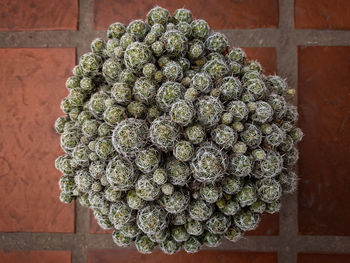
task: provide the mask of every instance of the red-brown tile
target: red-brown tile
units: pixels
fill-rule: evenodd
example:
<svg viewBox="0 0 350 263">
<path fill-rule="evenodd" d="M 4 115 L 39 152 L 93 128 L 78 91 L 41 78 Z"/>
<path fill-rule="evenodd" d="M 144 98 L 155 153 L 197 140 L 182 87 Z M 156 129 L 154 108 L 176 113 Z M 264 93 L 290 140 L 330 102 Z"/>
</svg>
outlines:
<svg viewBox="0 0 350 263">
<path fill-rule="evenodd" d="M 298 28 L 325 29 L 350 29 L 350 1 L 346 0 L 316 0 L 318 1 L 310 0 L 295 0 L 295 27 Z"/>
<path fill-rule="evenodd" d="M 78 22 L 78 0 L 24 0 L 4 0 L 0 2 L 1 17 L 0 22 L 0 31 L 23 31 L 30 30 L 28 31 L 49 30 L 76 30 Z"/>
<path fill-rule="evenodd" d="M 336 262 L 343 263 L 350 262 L 350 254 L 313 254 L 299 253 L 298 256 L 298 263 L 308 263 L 312 262 L 323 263 L 332 263 Z"/>
<path fill-rule="evenodd" d="M 264 74 L 268 75 L 273 74 L 275 74 L 277 70 L 277 64 L 276 49 L 273 47 L 245 47 L 243 48 L 247 55 L 248 59 L 257 60 L 262 66 L 264 70 Z"/>
<path fill-rule="evenodd" d="M 89 250 L 88 255 L 88 263 L 98 263 L 102 262 L 107 263 L 116 263 L 120 262 L 137 263 L 141 262 L 146 263 L 176 263 L 180 262 L 185 263 L 210 263 L 214 262 L 219 263 L 237 262 L 242 263 L 272 263 L 277 262 L 277 253 L 249 252 L 242 252 L 220 251 L 203 251 L 193 254 L 188 254 L 182 251 L 173 255 L 166 255 L 160 251 L 156 251 L 149 255 L 141 254 L 134 250 Z"/>
<path fill-rule="evenodd" d="M 54 161 L 61 153 L 58 136 L 55 131 L 54 126 L 55 119 L 62 114 L 59 105 L 62 98 L 68 94 L 65 85 L 65 81 L 75 63 L 75 48 L 56 48 L 44 49 L 38 48 L 36 49 L 0 49 L 0 123 L 0 180 L 0 198 L 1 202 L 0 215 L 0 231 L 9 232 L 74 232 L 74 203 L 67 205 L 60 203 L 58 198 L 59 194 L 58 181 L 61 174 L 54 168 Z"/>
<path fill-rule="evenodd" d="M 246 237 L 247 236 L 256 236 L 265 235 L 269 236 L 278 235 L 279 233 L 279 214 L 273 214 L 273 215 L 266 213 L 264 213 L 261 218 L 261 220 L 258 226 L 255 230 L 245 232 Z"/>
<path fill-rule="evenodd" d="M 186 8 L 191 10 L 195 18 L 205 19 L 213 29 L 234 28 L 274 28 L 278 27 L 278 0 L 252 0 L 240 1 L 222 0 L 219 2 L 214 0 L 200 1 L 189 0 L 173 1 L 159 0 L 155 2 L 150 0 L 140 1 L 130 0 L 132 1 L 112 0 L 95 0 L 94 5 L 94 27 L 98 30 L 105 30 L 110 24 L 118 21 L 126 24 L 135 19 L 144 19 L 148 11 L 156 4 L 168 9 L 172 12 L 179 8 Z"/>
<path fill-rule="evenodd" d="M 71 261 L 71 251 L 33 251 L 35 250 L 29 251 L 9 251 L 11 252 L 0 250 L 0 262 L 7 263 L 36 263 L 40 262 L 47 263 L 70 263 Z"/>
<path fill-rule="evenodd" d="M 90 222 L 89 233 L 92 234 L 110 234 L 114 231 L 112 230 L 103 230 L 98 224 L 94 216 L 92 211 L 90 209 Z"/>
<path fill-rule="evenodd" d="M 301 178 L 299 185 L 299 234 L 314 235 L 350 235 L 349 221 L 350 215 L 350 206 L 346 203 L 350 198 L 349 186 L 350 182 L 350 86 L 349 78 L 350 74 L 350 47 L 335 47 L 299 47 L 298 54 L 299 59 L 298 74 L 298 100 L 300 115 L 300 125 L 306 135 L 300 145 L 299 174 Z"/>
</svg>

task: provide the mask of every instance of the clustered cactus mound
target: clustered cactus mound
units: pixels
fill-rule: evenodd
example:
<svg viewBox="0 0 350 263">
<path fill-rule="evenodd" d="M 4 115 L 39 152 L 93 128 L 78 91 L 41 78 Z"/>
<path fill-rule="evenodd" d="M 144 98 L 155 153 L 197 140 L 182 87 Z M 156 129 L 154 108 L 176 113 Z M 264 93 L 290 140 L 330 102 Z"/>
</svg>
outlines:
<svg viewBox="0 0 350 263">
<path fill-rule="evenodd" d="M 279 212 L 281 195 L 295 191 L 297 178 L 292 169 L 298 158 L 297 144 L 303 137 L 302 131 L 295 126 L 298 116 L 296 108 L 285 100 L 294 93 L 283 78 L 275 75 L 265 77 L 261 65 L 256 61 L 249 61 L 241 48 L 229 48 L 227 38 L 221 33 L 211 31 L 207 22 L 201 19 L 193 20 L 190 10 L 178 9 L 172 16 L 165 8 L 155 7 L 147 15 L 146 20 L 134 20 L 127 26 L 118 22 L 110 25 L 107 32 L 108 40 L 96 39 L 91 43 L 91 52 L 82 55 L 66 83 L 70 95 L 62 100 L 61 109 L 66 115 L 58 118 L 54 126 L 61 137 L 61 147 L 67 153 L 57 158 L 56 166 L 63 174 L 59 182 L 61 191 L 60 200 L 66 204 L 77 198 L 82 205 L 91 208 L 98 223 L 104 229 L 114 229 L 113 239 L 118 246 L 125 247 L 133 242 L 140 253 L 150 253 L 158 244 L 163 253 L 172 254 L 182 248 L 190 254 L 199 251 L 203 245 L 214 247 L 219 245 L 223 237 L 231 241 L 238 241 L 245 232 L 257 228 L 262 212 L 273 213 Z"/>
</svg>

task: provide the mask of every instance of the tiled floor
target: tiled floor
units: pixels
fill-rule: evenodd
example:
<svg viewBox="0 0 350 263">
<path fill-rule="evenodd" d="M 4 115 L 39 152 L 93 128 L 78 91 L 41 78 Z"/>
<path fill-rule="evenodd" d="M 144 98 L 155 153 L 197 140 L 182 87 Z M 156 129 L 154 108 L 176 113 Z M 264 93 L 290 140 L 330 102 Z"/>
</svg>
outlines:
<svg viewBox="0 0 350 263">
<path fill-rule="evenodd" d="M 329 262 L 350 262 L 350 176 L 350 16 L 350 1 L 346 0 L 281 0 L 199 1 L 185 0 L 181 1 L 61 0 L 46 1 L 42 0 L 0 0 L 0 201 L 0 262 L 60 262 L 64 263 L 107 262 L 192 262 L 276 262 L 280 263 Z M 172 11 L 180 7 L 190 8 L 196 17 L 206 19 L 213 29 L 222 31 L 228 36 L 230 45 L 244 47 L 249 57 L 261 62 L 267 74 L 277 73 L 287 78 L 290 86 L 299 90 L 296 102 L 299 106 L 300 124 L 306 135 L 300 146 L 299 176 L 300 180 L 298 192 L 283 199 L 283 207 L 279 215 L 265 215 L 259 228 L 237 243 L 224 242 L 219 251 L 209 250 L 190 256 L 182 252 L 174 256 L 165 256 L 158 252 L 147 256 L 138 254 L 132 249 L 117 249 L 109 234 L 100 230 L 87 209 L 77 204 L 65 205 L 59 203 L 57 182 L 60 174 L 54 169 L 53 161 L 59 153 L 59 139 L 51 125 L 61 113 L 58 106 L 62 97 L 66 95 L 64 84 L 78 56 L 88 51 L 90 41 L 96 37 L 104 37 L 106 28 L 111 22 L 120 21 L 126 23 L 134 18 L 142 18 L 155 2 Z"/>
</svg>

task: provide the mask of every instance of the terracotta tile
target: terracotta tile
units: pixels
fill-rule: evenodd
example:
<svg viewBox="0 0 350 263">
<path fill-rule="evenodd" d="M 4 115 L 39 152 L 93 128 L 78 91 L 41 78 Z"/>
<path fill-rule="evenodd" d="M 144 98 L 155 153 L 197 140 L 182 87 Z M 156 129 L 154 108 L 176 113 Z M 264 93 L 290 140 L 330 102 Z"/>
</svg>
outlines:
<svg viewBox="0 0 350 263">
<path fill-rule="evenodd" d="M 330 1 L 326 0 L 295 0 L 295 27 L 298 28 L 325 29 L 350 29 L 350 1 L 346 0 L 334 0 Z"/>
<path fill-rule="evenodd" d="M 18 0 L 4 0 L 0 2 L 1 17 L 0 22 L 0 31 L 21 31 L 54 30 L 77 30 L 78 20 L 78 0 L 28 0 L 24 1 Z"/>
<path fill-rule="evenodd" d="M 256 230 L 244 232 L 246 236 L 257 236 L 264 235 L 271 236 L 275 236 L 279 234 L 279 214 L 273 214 L 273 215 L 266 213 L 264 213 L 261 218 L 261 220 Z"/>
<path fill-rule="evenodd" d="M 326 263 L 331 263 L 336 262 L 343 263 L 350 262 L 350 254 L 313 254 L 299 253 L 298 256 L 298 263 L 307 263 L 311 262 Z"/>
<path fill-rule="evenodd" d="M 59 106 L 60 100 L 68 94 L 65 85 L 65 81 L 75 63 L 75 48 L 56 48 L 44 49 L 38 48 L 36 49 L 0 49 L 0 113 L 0 123 L 0 180 L 0 199 L 2 203 L 0 210 L 0 231 L 13 232 L 74 232 L 74 204 L 67 205 L 61 204 L 58 198 L 59 194 L 58 181 L 61 174 L 54 168 L 54 161 L 61 153 L 59 142 L 59 138 L 54 129 L 55 119 L 62 114 Z"/>
<path fill-rule="evenodd" d="M 350 183 L 349 173 L 350 169 L 350 84 L 348 80 L 350 73 L 350 47 L 335 47 L 299 47 L 298 54 L 299 59 L 298 74 L 298 99 L 300 115 L 300 125 L 306 135 L 300 145 L 299 174 L 301 178 L 299 185 L 299 234 L 322 235 L 350 235 L 349 225 L 350 207 L 346 202 L 350 197 L 349 187 Z"/>
<path fill-rule="evenodd" d="M 274 28 L 278 27 L 278 0 L 253 0 L 241 1 L 221 0 L 219 5 L 215 0 L 200 1 L 190 0 L 173 1 L 157 0 L 156 4 L 168 9 L 172 12 L 179 8 L 186 8 L 191 10 L 195 18 L 205 19 L 213 29 L 234 28 Z M 127 24 L 132 20 L 137 19 L 144 19 L 147 13 L 156 3 L 150 0 L 140 1 L 133 0 L 129 1 L 117 0 L 95 0 L 94 7 L 94 27 L 98 30 L 104 30 L 112 23 L 118 21 Z"/>
<path fill-rule="evenodd" d="M 92 211 L 90 209 L 90 222 L 89 233 L 92 234 L 110 234 L 114 231 L 112 230 L 103 230 L 98 224 L 94 216 Z"/>
<path fill-rule="evenodd" d="M 36 263 L 40 262 L 51 263 L 70 263 L 71 261 L 71 251 L 32 251 L 9 251 L 11 252 L 0 250 L 0 262 L 7 263 L 20 263 L 24 262 L 29 263 Z"/>
<path fill-rule="evenodd" d="M 277 62 L 276 49 L 273 47 L 245 47 L 243 48 L 246 53 L 248 57 L 248 59 L 257 60 L 262 66 L 264 70 L 264 74 L 268 75 L 273 74 L 275 74 L 277 70 Z"/>
<path fill-rule="evenodd" d="M 163 263 L 164 259 L 168 263 L 176 263 L 180 262 L 185 263 L 213 263 L 211 262 L 222 263 L 236 262 L 243 263 L 272 263 L 277 262 L 277 253 L 249 252 L 241 252 L 219 251 L 203 251 L 193 254 L 187 254 L 186 252 L 182 251 L 173 255 L 167 255 L 160 251 L 156 251 L 148 255 L 141 254 L 134 250 L 89 250 L 88 255 L 88 263 L 98 263 L 102 262 L 107 263 L 116 263 L 120 262 L 137 263 L 141 262 L 146 263 Z"/>
</svg>

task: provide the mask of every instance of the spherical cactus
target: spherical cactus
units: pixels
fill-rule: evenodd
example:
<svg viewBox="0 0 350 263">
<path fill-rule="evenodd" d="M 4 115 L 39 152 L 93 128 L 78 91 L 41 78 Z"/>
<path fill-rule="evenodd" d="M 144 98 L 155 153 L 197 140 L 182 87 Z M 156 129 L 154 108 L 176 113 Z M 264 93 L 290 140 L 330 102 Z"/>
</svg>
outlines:
<svg viewBox="0 0 350 263">
<path fill-rule="evenodd" d="M 151 57 L 151 52 L 147 45 L 143 44 L 139 42 L 135 42 L 127 46 L 125 51 L 124 58 L 124 62 L 126 66 L 127 67 L 134 70 L 142 70 L 143 66 L 148 62 L 150 61 Z"/>
<path fill-rule="evenodd" d="M 191 163 L 191 167 L 194 173 L 193 175 L 198 181 L 203 182 L 213 182 L 222 177 L 227 167 L 226 156 L 214 145 L 208 144 L 202 146 L 198 148 L 194 158 Z"/>
<path fill-rule="evenodd" d="M 124 225 L 120 230 L 121 233 L 125 236 L 131 238 L 137 237 L 141 232 L 141 230 L 137 227 L 136 222 L 132 221 Z"/>
<path fill-rule="evenodd" d="M 188 47 L 188 43 L 187 39 L 183 33 L 177 30 L 168 30 L 162 35 L 161 39 L 164 44 L 165 50 L 168 55 L 172 57 L 176 57 L 181 55 L 186 51 Z"/>
<path fill-rule="evenodd" d="M 207 73 L 203 72 L 201 72 L 194 75 L 191 80 L 191 88 L 193 88 L 200 92 L 205 93 L 209 93 L 213 87 L 213 83 L 210 77 Z"/>
<path fill-rule="evenodd" d="M 106 173 L 107 179 L 109 184 L 116 187 L 117 189 L 122 190 L 132 189 L 135 183 L 138 176 L 137 172 L 134 166 L 131 162 L 126 159 L 123 159 L 117 157 L 111 160 L 110 160 L 108 164 L 106 169 Z"/>
<path fill-rule="evenodd" d="M 133 92 L 134 97 L 138 99 L 139 101 L 147 104 L 148 103 L 153 102 L 151 101 L 155 98 L 156 92 L 156 87 L 154 83 L 148 78 L 147 78 L 142 77 L 137 80 L 136 81 L 134 85 Z"/>
<path fill-rule="evenodd" d="M 201 247 L 201 243 L 196 237 L 192 236 L 187 240 L 185 241 L 183 245 L 183 249 L 188 253 L 194 253 L 199 251 Z"/>
<path fill-rule="evenodd" d="M 163 8 L 159 6 L 156 6 L 148 12 L 147 17 L 147 21 L 150 26 L 155 25 L 153 24 L 158 23 L 164 25 L 170 20 L 170 14 L 168 10 Z"/>
<path fill-rule="evenodd" d="M 231 164 L 232 174 L 238 177 L 244 177 L 250 174 L 252 170 L 252 163 L 251 159 L 247 156 L 243 154 L 240 154 L 231 158 Z"/>
<path fill-rule="evenodd" d="M 205 63 L 204 67 L 203 65 L 203 70 L 210 75 L 212 79 L 216 80 L 220 78 L 225 77 L 229 72 L 229 68 L 226 62 L 225 61 L 220 59 L 214 58 Z"/>
<path fill-rule="evenodd" d="M 209 185 L 202 185 L 202 187 L 200 189 L 200 194 L 201 196 L 206 202 L 211 203 L 215 203 L 222 195 L 222 187 L 217 185 L 211 184 L 207 184 Z"/>
<path fill-rule="evenodd" d="M 252 185 L 246 184 L 242 189 L 237 195 L 237 200 L 240 204 L 241 207 L 244 207 L 252 205 L 257 199 L 258 197 L 256 188 Z"/>
<path fill-rule="evenodd" d="M 138 235 L 135 241 L 135 245 L 137 250 L 141 253 L 144 254 L 149 254 L 153 251 L 155 244 L 150 239 L 147 235 L 141 234 L 139 235 Z"/>
<path fill-rule="evenodd" d="M 225 234 L 225 238 L 229 240 L 230 241 L 235 242 L 242 238 L 242 236 L 243 234 L 241 229 L 235 226 L 231 226 L 226 232 Z"/>
<path fill-rule="evenodd" d="M 126 236 L 119 230 L 115 230 L 112 235 L 114 243 L 120 247 L 125 247 L 129 246 L 132 241 L 132 238 Z"/>
<path fill-rule="evenodd" d="M 177 124 L 171 121 L 171 119 L 166 117 L 162 117 L 154 120 L 151 125 L 150 130 L 149 137 L 150 135 L 151 140 L 156 147 L 161 149 L 165 151 L 170 150 L 174 146 L 179 134 L 179 130 Z"/>
<path fill-rule="evenodd" d="M 171 107 L 173 103 L 183 98 L 184 97 L 185 89 L 180 83 L 168 81 L 168 82 L 163 83 L 159 89 L 158 90 L 156 96 L 156 100 L 159 106 L 162 110 L 166 111 L 170 110 Z"/>
<path fill-rule="evenodd" d="M 219 85 L 221 97 L 223 101 L 228 101 L 235 100 L 239 99 L 242 92 L 242 85 L 239 79 L 238 78 L 230 77 L 226 77 L 222 79 L 220 86 Z"/>
<path fill-rule="evenodd" d="M 216 247 L 220 245 L 221 243 L 221 235 L 217 235 L 210 232 L 211 231 L 206 231 L 203 238 L 203 242 L 206 246 L 211 247 Z"/>
<path fill-rule="evenodd" d="M 166 211 L 173 214 L 182 212 L 182 211 L 186 210 L 189 203 L 189 198 L 190 200 L 188 193 L 184 193 L 180 191 L 175 191 L 170 195 L 163 195 L 160 200 L 160 201 L 162 205 Z"/>
<path fill-rule="evenodd" d="M 212 34 L 206 39 L 205 45 L 206 43 L 206 47 L 210 52 L 214 52 L 223 53 L 226 49 L 228 45 L 228 42 L 226 37 L 224 34 L 217 32 L 216 32 Z"/>
<path fill-rule="evenodd" d="M 201 125 L 197 124 L 193 124 L 195 125 L 190 126 L 185 129 L 185 137 L 194 144 L 198 144 L 205 140 L 206 134 L 204 129 Z"/>
<path fill-rule="evenodd" d="M 213 212 L 213 206 L 209 204 L 207 204 L 204 200 L 200 199 L 199 199 L 191 202 L 189 206 L 189 213 L 190 217 L 194 220 L 201 221 L 205 221 L 205 220 L 209 219 Z"/>
<path fill-rule="evenodd" d="M 266 203 L 263 201 L 259 199 L 250 206 L 250 211 L 254 213 L 258 213 L 260 214 L 264 212 L 266 208 Z"/>
<path fill-rule="evenodd" d="M 182 186 L 186 184 L 189 178 L 190 174 L 191 171 L 189 166 L 186 162 L 182 162 L 173 158 L 166 163 L 166 169 L 168 176 L 168 180 L 171 184 L 175 185 Z"/>
<path fill-rule="evenodd" d="M 129 190 L 126 197 L 126 201 L 129 207 L 132 209 L 138 210 L 145 206 L 146 202 L 145 200 L 140 197 L 140 189 L 137 194 L 136 190 Z"/>
<path fill-rule="evenodd" d="M 259 61 L 249 60 L 243 49 L 230 46 L 228 39 L 223 33 L 212 31 L 207 21 L 193 18 L 191 11 L 183 8 L 178 9 L 172 14 L 165 8 L 156 6 L 147 13 L 146 18 L 133 20 L 128 25 L 118 22 L 111 24 L 107 30 L 107 39 L 95 38 L 90 45 L 91 51 L 82 55 L 65 84 L 69 95 L 63 99 L 59 106 L 65 115 L 56 119 L 54 126 L 65 154 L 55 159 L 55 167 L 63 174 L 58 183 L 60 201 L 67 204 L 77 199 L 82 206 L 92 209 L 97 222 L 102 229 L 113 229 L 112 239 L 117 246 L 126 247 L 134 243 L 140 253 L 149 254 L 157 245 L 165 254 L 173 254 L 182 249 L 189 254 L 200 250 L 202 246 L 215 247 L 220 245 L 222 238 L 235 242 L 242 238 L 245 231 L 256 229 L 262 213 L 276 213 L 281 209 L 281 195 L 293 192 L 297 187 L 298 177 L 294 171 L 299 155 L 297 145 L 305 134 L 297 127 L 298 109 L 291 103 L 294 89 L 289 88 L 285 79 L 276 75 L 266 76 Z"/>
<path fill-rule="evenodd" d="M 153 174 L 153 178 L 152 176 L 153 181 L 159 185 L 164 185 L 166 183 L 167 179 L 167 175 L 166 170 L 162 168 L 159 168 L 155 170 Z"/>
<path fill-rule="evenodd" d="M 183 77 L 183 69 L 179 63 L 173 61 L 169 61 L 163 68 L 163 74 L 166 79 L 170 81 L 181 81 Z"/>
<path fill-rule="evenodd" d="M 73 191 L 76 187 L 74 179 L 75 178 L 67 175 L 64 175 L 60 178 L 59 183 L 59 187 L 62 192 L 68 193 L 72 193 Z"/>
<path fill-rule="evenodd" d="M 104 194 L 104 198 L 109 201 L 112 202 L 114 202 L 118 200 L 121 200 L 122 196 L 122 192 L 117 189 L 117 188 L 110 186 L 106 188 L 105 187 Z"/>
<path fill-rule="evenodd" d="M 258 181 L 257 182 L 257 191 L 260 199 L 265 202 L 267 203 L 271 203 L 280 199 L 282 193 L 282 189 L 281 186 L 278 181 L 272 178 L 265 178 Z"/>
<path fill-rule="evenodd" d="M 105 137 L 101 137 L 96 141 L 95 148 L 95 152 L 98 157 L 102 160 L 104 160 L 106 159 L 111 155 L 114 150 L 112 142 L 110 138 Z"/>
<path fill-rule="evenodd" d="M 229 216 L 235 215 L 241 208 L 239 203 L 233 200 L 227 200 L 225 203 L 224 207 L 220 210 L 226 215 Z"/>
<path fill-rule="evenodd" d="M 193 157 L 194 153 L 194 147 L 192 143 L 187 141 L 179 141 L 175 146 L 173 150 L 173 154 L 175 158 L 179 160 L 184 162 L 188 161 Z"/>
<path fill-rule="evenodd" d="M 135 185 L 136 194 L 141 198 L 146 201 L 152 201 L 156 199 L 160 192 L 160 190 L 157 184 L 154 183 L 152 179 L 147 176 L 141 176 L 137 181 Z"/>
<path fill-rule="evenodd" d="M 185 227 L 182 225 L 175 225 L 171 230 L 171 236 L 175 241 L 179 242 L 183 242 L 189 239 L 190 236 L 186 231 Z"/>
<path fill-rule="evenodd" d="M 130 118 L 120 122 L 115 128 L 113 132 L 112 139 L 113 145 L 117 152 L 124 155 L 135 155 L 137 151 L 145 146 L 147 137 L 146 137 L 148 129 L 146 124 L 142 120 Z"/>
<path fill-rule="evenodd" d="M 137 153 L 135 161 L 135 163 L 139 170 L 144 173 L 150 173 L 154 171 L 157 168 L 160 161 L 160 155 L 158 151 L 154 148 L 147 148 Z"/>
<path fill-rule="evenodd" d="M 92 75 L 97 75 L 102 65 L 102 61 L 101 57 L 98 56 L 93 53 L 87 53 L 83 55 L 82 55 L 79 61 L 79 66 L 81 70 L 83 75 L 87 76 Z"/>
<path fill-rule="evenodd" d="M 196 19 L 198 20 L 194 20 L 191 24 L 193 34 L 192 35 L 194 38 L 205 39 L 208 37 L 210 30 L 210 28 L 207 22 L 201 19 Z"/>
<path fill-rule="evenodd" d="M 259 214 L 253 213 L 251 211 L 247 210 L 248 211 L 243 211 L 234 216 L 234 222 L 238 228 L 242 230 L 243 231 L 248 231 L 253 230 L 257 227 L 260 220 L 260 218 Z"/>
<path fill-rule="evenodd" d="M 195 236 L 199 236 L 200 235 L 204 232 L 204 228 L 202 223 L 198 221 L 194 220 L 190 220 L 192 221 L 187 222 L 185 226 L 186 231 L 191 235 Z"/>
<path fill-rule="evenodd" d="M 137 224 L 142 231 L 147 234 L 153 234 L 162 230 L 165 228 L 167 223 L 166 216 L 164 209 L 157 205 L 151 205 L 153 204 L 146 206 L 137 212 Z"/>
<path fill-rule="evenodd" d="M 251 116 L 252 120 L 260 123 L 264 123 L 268 121 L 273 115 L 273 110 L 269 103 L 263 101 L 259 101 L 255 103 L 255 105 L 254 114 Z"/>
<path fill-rule="evenodd" d="M 262 136 L 261 132 L 257 126 L 253 124 L 247 124 L 244 131 L 240 133 L 241 140 L 249 147 L 251 148 L 255 148 L 260 145 L 260 144 L 262 140 Z"/>
<path fill-rule="evenodd" d="M 77 188 L 80 192 L 84 192 L 84 193 L 89 191 L 93 182 L 93 180 L 87 170 L 77 170 L 75 174 L 74 181 Z"/>
<path fill-rule="evenodd" d="M 180 225 L 184 225 L 187 221 L 188 219 L 188 215 L 186 211 L 183 211 L 183 212 L 175 214 L 171 214 L 170 216 L 170 220 L 171 224 L 176 226 Z"/>
<path fill-rule="evenodd" d="M 191 123 L 193 118 L 195 114 L 194 107 L 192 103 L 188 102 L 185 100 L 178 100 L 178 101 L 172 104 L 169 114 L 171 118 L 172 121 L 180 125 L 186 126 Z"/>
<path fill-rule="evenodd" d="M 247 116 L 249 112 L 248 113 L 248 109 L 246 105 L 243 101 L 238 100 L 234 100 L 229 103 L 226 110 L 232 114 L 235 121 L 239 121 L 244 120 Z"/>
<path fill-rule="evenodd" d="M 243 182 L 239 177 L 235 176 L 230 176 L 232 177 L 225 177 L 222 183 L 223 189 L 224 192 L 228 194 L 235 194 L 239 192 L 242 188 L 243 186 Z"/>
<path fill-rule="evenodd" d="M 110 208 L 109 217 L 110 220 L 113 224 L 116 229 L 120 229 L 120 228 L 131 220 L 132 216 L 130 207 L 124 202 L 122 201 L 117 201 L 113 203 Z"/>
<path fill-rule="evenodd" d="M 152 241 L 156 243 L 161 243 L 165 241 L 170 235 L 170 231 L 169 233 L 168 229 L 164 229 L 160 231 L 153 234 L 149 234 L 147 235 L 151 240 Z"/>
<path fill-rule="evenodd" d="M 223 124 L 216 127 L 216 128 L 212 130 L 211 135 L 213 141 L 220 146 L 226 149 L 227 149 L 233 146 L 233 145 L 237 139 L 237 133 L 229 126 Z"/>
<path fill-rule="evenodd" d="M 170 238 L 164 241 L 165 242 L 160 243 L 160 248 L 165 254 L 169 254 L 170 255 L 174 254 L 179 251 L 180 247 L 180 244 L 172 238 Z"/>
<path fill-rule="evenodd" d="M 206 126 L 212 126 L 218 123 L 221 117 L 221 115 L 223 111 L 223 105 L 220 101 L 220 100 L 214 97 L 210 96 L 206 96 L 198 101 L 197 104 L 197 117 L 200 123 Z"/>
<path fill-rule="evenodd" d="M 166 183 L 161 186 L 161 190 L 164 195 L 171 195 L 174 191 L 174 185 L 170 183 Z"/>
<path fill-rule="evenodd" d="M 263 177 L 269 178 L 277 176 L 282 170 L 283 166 L 283 160 L 281 156 L 278 153 L 274 152 L 269 152 L 264 159 L 257 163 L 257 168 L 258 166 L 259 171 Z"/>
<path fill-rule="evenodd" d="M 227 230 L 231 223 L 230 219 L 226 216 L 221 213 L 214 213 L 211 218 L 206 221 L 206 226 L 208 230 L 214 234 L 224 234 Z"/>
<path fill-rule="evenodd" d="M 203 54 L 204 54 L 205 50 L 205 46 L 203 42 L 199 39 L 195 39 L 189 43 L 188 51 L 188 55 L 187 55 L 190 60 L 193 61 L 200 59 Z"/>
</svg>

